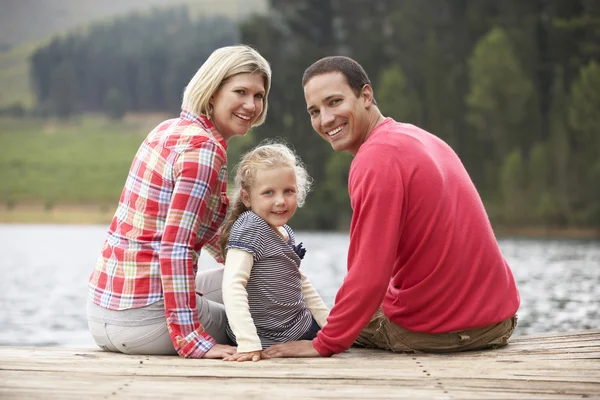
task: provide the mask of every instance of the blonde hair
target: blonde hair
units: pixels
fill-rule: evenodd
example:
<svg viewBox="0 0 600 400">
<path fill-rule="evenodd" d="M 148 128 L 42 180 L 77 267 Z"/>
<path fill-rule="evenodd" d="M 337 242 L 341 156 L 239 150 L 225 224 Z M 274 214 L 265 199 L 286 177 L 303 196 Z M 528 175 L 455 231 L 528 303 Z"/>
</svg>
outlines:
<svg viewBox="0 0 600 400">
<path fill-rule="evenodd" d="M 255 181 L 256 175 L 259 170 L 271 169 L 281 167 L 288 167 L 293 169 L 296 177 L 297 206 L 301 208 L 304 204 L 312 183 L 312 179 L 309 175 L 301 159 L 287 146 L 281 143 L 277 143 L 267 140 L 245 154 L 235 168 L 235 189 L 233 197 L 232 205 L 229 211 L 227 218 L 221 228 L 219 243 L 223 255 L 226 256 L 226 247 L 229 240 L 231 228 L 240 215 L 245 212 L 251 210 L 244 203 L 242 199 L 242 190 L 249 193 Z"/>
<path fill-rule="evenodd" d="M 257 73 L 262 75 L 264 79 L 265 94 L 263 98 L 263 110 L 251 127 L 260 126 L 266 119 L 268 103 L 267 99 L 271 82 L 271 69 L 269 63 L 254 49 L 245 45 L 235 45 L 219 48 L 213 52 L 195 74 L 185 88 L 181 107 L 198 115 L 203 115 L 209 118 L 212 111 L 210 100 L 220 87 L 232 77 L 242 73 Z"/>
</svg>

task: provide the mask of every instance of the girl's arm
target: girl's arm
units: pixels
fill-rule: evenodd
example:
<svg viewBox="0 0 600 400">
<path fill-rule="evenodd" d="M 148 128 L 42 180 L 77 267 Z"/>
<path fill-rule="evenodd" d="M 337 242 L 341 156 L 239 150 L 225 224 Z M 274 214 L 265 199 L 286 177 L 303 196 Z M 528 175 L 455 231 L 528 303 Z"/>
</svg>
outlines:
<svg viewBox="0 0 600 400">
<path fill-rule="evenodd" d="M 327 318 L 329 314 L 329 310 L 322 300 L 322 299 L 312 284 L 300 269 L 302 281 L 302 292 L 304 296 L 304 300 L 307 306 L 311 312 L 316 321 L 321 328 L 325 326 Z"/>
<path fill-rule="evenodd" d="M 230 327 L 235 335 L 237 343 L 237 353 L 244 353 L 258 351 L 262 351 L 262 345 L 257 333 L 249 308 L 246 286 L 253 266 L 253 255 L 246 251 L 232 248 L 228 250 L 225 264 L 222 289 L 223 291 L 223 299 Z"/>
</svg>

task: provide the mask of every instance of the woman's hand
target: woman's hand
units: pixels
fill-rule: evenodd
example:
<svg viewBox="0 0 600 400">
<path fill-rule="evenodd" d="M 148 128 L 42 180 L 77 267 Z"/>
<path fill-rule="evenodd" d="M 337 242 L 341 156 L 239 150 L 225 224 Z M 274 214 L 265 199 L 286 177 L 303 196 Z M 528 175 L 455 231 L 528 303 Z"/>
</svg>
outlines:
<svg viewBox="0 0 600 400">
<path fill-rule="evenodd" d="M 236 361 L 240 362 L 247 361 L 251 361 L 255 362 L 261 359 L 267 359 L 271 358 L 262 351 L 253 351 L 255 352 L 250 352 L 236 353 L 223 359 L 225 361 Z"/>
<path fill-rule="evenodd" d="M 219 358 L 223 359 L 232 355 L 236 354 L 237 348 L 229 345 L 215 344 L 212 348 L 205 353 L 202 358 L 211 359 L 219 359 Z"/>
</svg>

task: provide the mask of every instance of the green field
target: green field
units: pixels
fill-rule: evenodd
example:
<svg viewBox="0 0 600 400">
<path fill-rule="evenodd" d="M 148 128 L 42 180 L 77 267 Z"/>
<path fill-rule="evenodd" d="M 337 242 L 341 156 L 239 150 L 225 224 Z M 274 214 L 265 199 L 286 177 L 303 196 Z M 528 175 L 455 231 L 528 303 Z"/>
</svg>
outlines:
<svg viewBox="0 0 600 400">
<path fill-rule="evenodd" d="M 0 143 L 3 155 L 0 161 L 0 200 L 8 209 L 25 204 L 42 204 L 49 209 L 61 204 L 75 205 L 80 204 L 113 205 L 117 201 L 134 154 L 148 131 L 162 117 L 129 118 L 122 122 L 113 122 L 102 116 L 87 116 L 68 123 L 59 123 L 55 121 L 30 119 L 0 119 Z"/>
<path fill-rule="evenodd" d="M 161 114 L 144 114 L 140 115 L 128 115 L 123 121 L 115 122 L 101 115 L 85 115 L 69 122 L 27 118 L 21 119 L 0 117 L 0 147 L 3 155 L 0 159 L 0 209 L 14 214 L 9 217 L 4 216 L 1 220 L 12 222 L 33 222 L 37 218 L 51 221 L 65 219 L 68 214 L 87 213 L 114 211 L 134 155 L 144 138 L 159 122 L 172 116 Z M 253 137 L 251 133 L 228 143 L 229 162 L 231 167 L 243 152 L 253 145 Z M 41 212 L 52 211 L 55 216 L 33 217 Z"/>
</svg>

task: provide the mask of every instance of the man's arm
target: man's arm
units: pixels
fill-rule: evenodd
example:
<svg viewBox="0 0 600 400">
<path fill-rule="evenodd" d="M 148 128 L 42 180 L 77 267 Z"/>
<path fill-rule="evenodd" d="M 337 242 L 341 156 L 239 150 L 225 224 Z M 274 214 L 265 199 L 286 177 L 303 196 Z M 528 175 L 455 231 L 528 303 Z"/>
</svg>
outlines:
<svg viewBox="0 0 600 400">
<path fill-rule="evenodd" d="M 404 194 L 401 174 L 396 163 L 390 162 L 397 156 L 383 146 L 376 146 L 361 152 L 353 162 L 349 182 L 349 189 L 353 211 L 348 258 L 348 273 L 336 296 L 335 303 L 327 319 L 327 323 L 313 341 L 304 341 L 290 342 L 273 346 L 265 351 L 270 357 L 305 357 L 328 356 L 345 351 L 351 346 L 381 304 L 389 284 L 397 254 L 398 244 L 402 227 L 402 213 Z"/>
<path fill-rule="evenodd" d="M 403 225 L 402 211 L 404 207 L 404 192 L 401 172 L 393 151 L 383 144 L 362 149 L 353 162 L 349 179 L 349 191 L 353 210 L 348 257 L 348 273 L 336 297 L 335 304 L 330 313 L 327 324 L 319 333 L 313 344 L 316 350 L 323 356 L 328 356 L 345 351 L 350 347 L 381 305 L 389 284 L 397 257 L 398 247 Z"/>
</svg>

